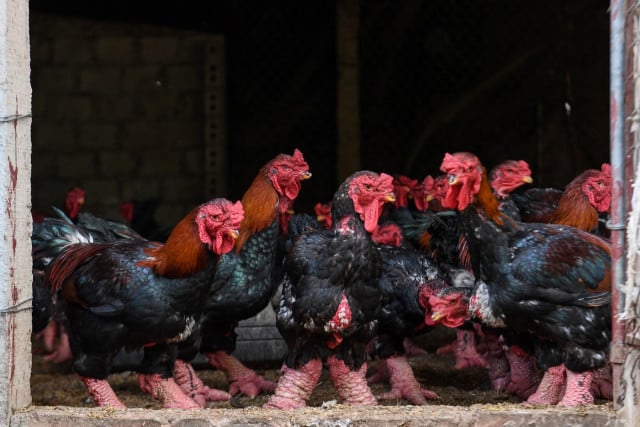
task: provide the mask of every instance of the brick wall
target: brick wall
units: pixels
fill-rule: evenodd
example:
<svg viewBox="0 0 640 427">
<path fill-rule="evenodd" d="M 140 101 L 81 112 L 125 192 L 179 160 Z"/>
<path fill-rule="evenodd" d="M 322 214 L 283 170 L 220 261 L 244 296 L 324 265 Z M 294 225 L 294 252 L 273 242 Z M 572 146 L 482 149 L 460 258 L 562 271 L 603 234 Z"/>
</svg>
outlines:
<svg viewBox="0 0 640 427">
<path fill-rule="evenodd" d="M 131 198 L 143 200 L 157 198 L 162 200 L 155 218 L 163 225 L 172 225 L 194 206 L 205 200 L 205 160 L 203 90 L 204 49 L 208 35 L 180 30 L 132 24 L 103 22 L 33 13 L 30 24 L 33 100 L 33 157 L 32 198 L 34 210 L 47 210 L 50 205 L 61 206 L 65 191 L 72 186 L 82 186 L 87 192 L 85 208 L 95 214 L 119 220 L 118 203 Z"/>
</svg>

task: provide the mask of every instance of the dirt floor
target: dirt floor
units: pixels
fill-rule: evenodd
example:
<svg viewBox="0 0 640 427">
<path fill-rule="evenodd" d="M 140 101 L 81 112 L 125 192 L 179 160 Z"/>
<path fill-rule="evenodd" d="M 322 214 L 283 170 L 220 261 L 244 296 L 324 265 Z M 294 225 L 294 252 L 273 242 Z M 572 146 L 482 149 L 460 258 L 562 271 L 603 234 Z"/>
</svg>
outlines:
<svg viewBox="0 0 640 427">
<path fill-rule="evenodd" d="M 414 342 L 431 352 L 426 356 L 409 359 L 417 379 L 426 388 L 436 392 L 440 398 L 429 403 L 434 405 L 469 406 L 475 404 L 516 404 L 521 401 L 517 397 L 491 390 L 486 368 L 474 368 L 455 370 L 453 355 L 438 355 L 433 352 L 435 348 L 454 336 L 442 331 L 434 340 L 434 335 L 419 337 Z M 34 341 L 34 349 L 31 385 L 33 405 L 46 406 L 95 407 L 85 389 L 71 369 L 71 363 L 53 364 L 43 360 L 39 343 Z M 124 371 L 111 374 L 109 381 L 116 393 L 127 407 L 132 408 L 161 409 L 161 405 L 149 396 L 141 392 L 137 383 L 137 373 L 132 371 Z M 337 397 L 325 368 L 319 384 L 308 404 L 312 407 L 320 407 L 334 404 Z M 210 387 L 227 390 L 227 383 L 223 375 L 218 371 L 208 368 L 204 365 L 197 365 L 198 372 L 203 381 Z M 261 407 L 268 397 L 263 395 L 255 398 L 240 397 L 228 402 L 210 404 L 210 408 Z M 279 375 L 279 362 L 273 362 L 261 366 L 253 365 L 257 372 L 276 382 Z M 379 403 L 386 406 L 408 405 L 409 402 L 402 400 L 386 400 Z M 387 384 L 373 384 L 372 389 L 375 395 L 387 390 Z M 368 364 L 370 374 L 375 368 L 377 361 L 372 361 Z M 598 405 L 610 406 L 610 402 L 597 401 Z"/>
</svg>

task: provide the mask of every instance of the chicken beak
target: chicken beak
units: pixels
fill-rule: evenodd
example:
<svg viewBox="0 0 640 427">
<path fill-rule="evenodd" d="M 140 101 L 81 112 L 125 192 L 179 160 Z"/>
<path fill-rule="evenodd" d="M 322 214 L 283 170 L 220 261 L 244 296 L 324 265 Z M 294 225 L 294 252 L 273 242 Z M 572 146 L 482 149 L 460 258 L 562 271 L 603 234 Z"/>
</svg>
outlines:
<svg viewBox="0 0 640 427">
<path fill-rule="evenodd" d="M 231 229 L 230 231 L 229 229 L 229 234 L 234 240 L 238 238 L 240 235 L 239 231 L 235 229 Z"/>
<path fill-rule="evenodd" d="M 434 201 L 434 196 L 430 194 L 429 194 L 425 196 L 425 200 L 427 203 L 432 201 L 433 199 Z"/>
<path fill-rule="evenodd" d="M 326 217 L 325 215 L 317 215 L 316 220 L 319 222 L 325 221 Z"/>
<path fill-rule="evenodd" d="M 523 178 L 523 182 L 527 183 L 528 184 L 532 183 L 533 181 L 532 177 L 530 176 L 526 176 L 524 177 Z"/>
<path fill-rule="evenodd" d="M 392 193 L 390 193 L 385 196 L 385 201 L 388 202 L 395 202 L 396 200 L 396 198 L 394 194 Z"/>
<path fill-rule="evenodd" d="M 304 180 L 310 179 L 312 176 L 311 172 L 307 171 L 306 171 L 301 174 L 301 179 Z"/>
<path fill-rule="evenodd" d="M 443 313 L 439 312 L 433 312 L 431 316 L 431 320 L 434 322 L 436 322 L 446 316 Z"/>
</svg>

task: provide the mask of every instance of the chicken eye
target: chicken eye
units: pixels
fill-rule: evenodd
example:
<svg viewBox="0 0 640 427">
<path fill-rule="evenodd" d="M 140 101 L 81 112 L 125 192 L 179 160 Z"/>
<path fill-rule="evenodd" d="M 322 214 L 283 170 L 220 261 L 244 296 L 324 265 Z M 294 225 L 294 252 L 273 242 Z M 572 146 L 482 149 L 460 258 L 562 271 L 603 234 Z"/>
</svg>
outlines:
<svg viewBox="0 0 640 427">
<path fill-rule="evenodd" d="M 286 165 L 282 165 L 281 168 L 283 170 L 289 170 L 289 166 L 285 164 Z"/>
<path fill-rule="evenodd" d="M 600 187 L 604 186 L 603 185 L 603 182 L 601 181 L 597 181 L 596 184 Z"/>
<path fill-rule="evenodd" d="M 450 176 L 449 174 L 448 180 L 450 184 L 454 182 L 456 178 L 457 177 L 453 174 L 451 174 Z"/>
</svg>

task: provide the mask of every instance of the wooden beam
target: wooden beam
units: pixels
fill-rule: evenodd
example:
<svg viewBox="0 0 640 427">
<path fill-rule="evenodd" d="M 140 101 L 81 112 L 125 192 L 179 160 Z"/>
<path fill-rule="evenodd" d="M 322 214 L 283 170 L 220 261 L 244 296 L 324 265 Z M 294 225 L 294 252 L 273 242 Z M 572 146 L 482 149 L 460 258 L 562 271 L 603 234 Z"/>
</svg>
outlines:
<svg viewBox="0 0 640 427">
<path fill-rule="evenodd" d="M 361 169 L 360 128 L 359 105 L 359 26 L 360 4 L 359 0 L 337 0 L 336 6 L 337 14 L 337 73 L 338 77 L 337 88 L 337 137 L 338 141 L 337 154 L 337 174 L 338 182 L 341 182 L 352 173 Z"/>
<path fill-rule="evenodd" d="M 0 45 L 0 199 L 5 200 L 5 208 L 0 210 L 0 233 L 3 237 L 0 243 L 0 333 L 0 425 L 10 425 L 11 414 L 30 405 L 31 347 L 30 335 L 31 331 L 31 215 L 30 211 L 31 199 L 30 183 L 31 179 L 31 103 L 29 25 L 29 0 L 0 0 L 0 26 L 3 30 Z"/>
</svg>

